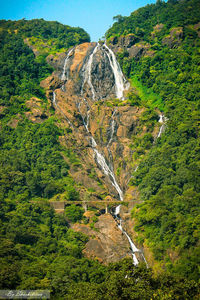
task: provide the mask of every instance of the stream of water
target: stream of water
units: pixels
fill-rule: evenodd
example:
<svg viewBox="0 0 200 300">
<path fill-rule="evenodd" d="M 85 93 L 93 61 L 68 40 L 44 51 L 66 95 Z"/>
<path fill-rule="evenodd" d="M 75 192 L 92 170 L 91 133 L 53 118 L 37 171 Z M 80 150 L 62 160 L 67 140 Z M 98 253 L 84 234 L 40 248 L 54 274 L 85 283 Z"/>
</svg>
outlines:
<svg viewBox="0 0 200 300">
<path fill-rule="evenodd" d="M 92 53 L 90 54 L 89 59 L 85 65 L 83 69 L 84 75 L 84 80 L 81 91 L 81 94 L 83 94 L 83 89 L 86 82 L 87 82 L 91 89 L 92 93 L 92 99 L 95 100 L 95 90 L 92 84 L 91 78 L 91 74 L 93 59 L 93 57 L 97 51 L 99 47 L 99 43 L 98 42 Z"/>
<path fill-rule="evenodd" d="M 81 91 L 81 98 L 77 104 L 77 108 L 82 118 L 83 124 L 87 134 L 86 138 L 90 137 L 89 138 L 91 142 L 91 146 L 94 154 L 94 158 L 97 164 L 110 181 L 119 195 L 119 199 L 123 202 L 123 194 L 122 190 L 117 182 L 114 172 L 113 166 L 111 162 L 108 164 L 103 154 L 98 150 L 98 146 L 94 138 L 89 130 L 89 117 L 90 107 L 87 101 L 83 96 L 84 85 L 87 83 L 92 91 L 92 99 L 95 100 L 95 90 L 92 84 L 92 69 L 93 57 L 100 47 L 98 43 L 92 52 L 83 68 L 84 79 L 82 84 Z M 107 55 L 109 60 L 110 65 L 114 75 L 115 83 L 116 97 L 123 100 L 123 95 L 125 88 L 125 79 L 122 72 L 120 67 L 112 50 L 108 48 L 108 47 L 105 43 L 102 49 L 105 49 Z M 139 261 L 134 253 L 141 252 L 134 244 L 130 237 L 124 229 L 122 225 L 123 221 L 120 216 L 120 211 L 121 205 L 118 205 L 115 210 L 114 215 L 118 227 L 127 238 L 130 245 L 134 265 L 138 265 Z M 112 114 L 110 128 L 110 138 L 107 145 L 107 148 L 111 156 L 110 146 L 113 140 L 115 131 L 115 120 L 114 118 L 117 111 L 116 108 Z M 62 77 L 60 78 L 64 81 L 68 80 L 68 74 L 66 77 L 66 68 L 68 64 L 73 48 L 68 53 L 64 63 Z M 81 111 L 81 105 L 86 105 L 86 115 L 85 117 Z M 56 100 L 56 95 L 53 91 L 53 105 L 58 108 Z M 64 82 L 61 88 L 64 89 Z"/>
<path fill-rule="evenodd" d="M 62 81 L 67 80 L 68 80 L 69 76 L 68 71 L 66 75 L 66 70 L 69 60 L 69 58 L 71 54 L 74 49 L 73 47 L 72 49 L 70 49 L 68 53 L 66 58 L 65 59 L 63 68 L 63 72 L 61 76 L 61 80 L 64 80 Z"/>
<path fill-rule="evenodd" d="M 160 128 L 157 136 L 156 139 L 160 137 L 164 131 L 165 129 L 165 125 L 166 119 L 164 115 L 162 114 L 158 116 L 160 117 L 158 122 L 161 123 L 161 127 Z"/>
<path fill-rule="evenodd" d="M 123 93 L 125 89 L 125 81 L 126 81 L 120 67 L 119 63 L 118 63 L 116 58 L 112 50 L 105 44 L 104 45 L 105 49 L 107 50 L 106 53 L 108 57 L 110 64 L 111 67 L 114 75 L 115 81 L 116 97 L 119 99 L 123 99 Z"/>
</svg>

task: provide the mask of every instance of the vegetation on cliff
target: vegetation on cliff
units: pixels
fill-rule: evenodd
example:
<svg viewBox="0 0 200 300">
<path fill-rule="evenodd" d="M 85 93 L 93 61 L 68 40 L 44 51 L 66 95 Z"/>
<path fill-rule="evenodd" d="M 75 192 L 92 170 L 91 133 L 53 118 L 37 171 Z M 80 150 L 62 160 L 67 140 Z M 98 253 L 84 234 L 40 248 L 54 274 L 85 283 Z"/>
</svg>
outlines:
<svg viewBox="0 0 200 300">
<path fill-rule="evenodd" d="M 177 276 L 181 275 L 198 280 L 199 276 L 199 216 L 200 179 L 199 152 L 199 113 L 200 95 L 199 88 L 200 82 L 199 67 L 200 63 L 199 50 L 200 42 L 199 38 L 200 4 L 198 0 L 190 0 L 186 1 L 159 1 L 154 5 L 149 5 L 134 12 L 128 17 L 118 17 L 112 28 L 107 31 L 107 38 L 111 47 L 120 42 L 120 38 L 133 34 L 135 39 L 131 48 L 148 43 L 148 50 L 153 50 L 149 54 L 144 50 L 132 56 L 122 46 L 118 54 L 123 69 L 127 76 L 131 78 L 143 100 L 148 99 L 144 92 L 151 92 L 157 95 L 147 102 L 152 107 L 157 107 L 162 110 L 168 119 L 165 133 L 157 141 L 140 165 L 132 180 L 132 184 L 139 186 L 141 197 L 144 202 L 134 210 L 133 215 L 136 221 L 135 229 L 138 233 L 138 241 L 143 242 L 148 245 L 153 252 L 156 260 L 166 269 Z"/>
<path fill-rule="evenodd" d="M 83 218 L 83 210 L 73 205 L 66 208 L 65 216 L 55 214 L 46 201 L 63 193 L 67 200 L 78 200 L 80 196 L 76 184 L 69 173 L 70 164 L 78 164 L 79 160 L 71 149 L 64 148 L 59 141 L 60 136 L 72 133 L 63 130 L 39 83 L 54 70 L 44 60 L 48 54 L 64 51 L 81 42 L 89 41 L 89 36 L 84 30 L 42 20 L 0 21 L 1 46 L 0 61 L 0 83 L 1 87 L 0 102 L 0 204 L 1 208 L 0 219 L 1 226 L 0 235 L 1 245 L 0 252 L 1 260 L 0 267 L 1 289 L 50 289 L 52 299 L 198 299 L 199 292 L 197 282 L 198 278 L 199 200 L 199 114 L 199 92 L 197 88 L 199 81 L 198 25 L 199 19 L 198 1 L 171 1 L 167 3 L 160 1 L 135 12 L 128 18 L 118 16 L 117 21 L 107 33 L 107 37 L 112 44 L 114 39 L 134 33 L 136 43 L 147 42 L 152 49 L 151 56 L 140 55 L 136 58 L 130 57 L 127 51 L 121 51 L 118 56 L 124 71 L 135 82 L 138 95 L 130 95 L 128 100 L 132 106 L 148 106 L 141 117 L 143 126 L 156 123 L 158 116 L 154 109 L 156 107 L 164 111 L 168 119 L 165 132 L 152 147 L 153 137 L 147 132 L 142 140 L 140 136 L 132 142 L 131 148 L 135 149 L 134 158 L 143 159 L 130 184 L 139 186 L 144 203 L 138 206 L 133 213 L 138 234 L 138 241 L 147 243 L 166 272 L 157 276 L 143 266 L 134 268 L 131 259 L 105 266 L 94 260 L 89 260 L 83 257 L 82 251 L 88 238 L 70 229 L 68 221 L 75 222 Z M 34 98 L 40 103 L 41 111 L 37 120 L 30 119 L 30 100 Z M 162 22 L 161 30 L 154 26 Z"/>
</svg>

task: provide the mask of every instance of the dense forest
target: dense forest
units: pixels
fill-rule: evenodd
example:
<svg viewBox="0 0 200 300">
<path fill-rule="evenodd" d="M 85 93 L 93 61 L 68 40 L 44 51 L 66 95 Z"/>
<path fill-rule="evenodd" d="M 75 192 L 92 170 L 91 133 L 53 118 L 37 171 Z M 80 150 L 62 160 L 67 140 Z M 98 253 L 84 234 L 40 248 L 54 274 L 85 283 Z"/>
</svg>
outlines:
<svg viewBox="0 0 200 300">
<path fill-rule="evenodd" d="M 90 40 L 89 36 L 82 28 L 74 28 L 55 22 L 41 20 L 0 21 L 0 150 L 0 257 L 0 277 L 1 289 L 50 289 L 52 299 L 199 299 L 199 227 L 200 223 L 199 214 L 200 187 L 199 182 L 199 149 L 199 101 L 200 97 L 199 88 L 200 79 L 199 34 L 200 9 L 198 0 L 179 1 L 170 0 L 167 2 L 159 1 L 133 12 L 130 17 L 116 16 L 114 25 L 106 32 L 107 44 L 133 33 L 136 45 L 146 43 L 153 52 L 153 56 L 130 57 L 125 49 L 117 54 L 123 70 L 135 88 L 137 94 L 130 99 L 132 105 L 147 106 L 151 112 L 155 109 L 163 112 L 167 119 L 165 131 L 152 146 L 146 133 L 147 141 L 142 143 L 139 138 L 133 157 L 140 163 L 130 182 L 131 186 L 138 187 L 142 201 L 132 212 L 138 243 L 147 245 L 153 253 L 159 271 L 156 272 L 142 264 L 133 268 L 132 260 L 127 258 L 115 263 L 104 265 L 95 260 L 89 260 L 81 253 L 89 237 L 71 229 L 68 222 L 75 222 L 83 218 L 82 208 L 72 205 L 67 208 L 64 215 L 56 214 L 48 204 L 48 200 L 63 192 L 66 200 L 78 200 L 80 197 L 77 186 L 69 172 L 69 164 L 79 164 L 79 159 L 73 151 L 61 145 L 59 137 L 70 133 L 60 128 L 58 118 L 45 96 L 45 92 L 40 86 L 40 81 L 52 73 L 53 68 L 46 63 L 46 55 L 67 51 L 70 47 Z M 30 108 L 27 102 L 35 98 L 40 105 L 42 113 L 39 122 L 34 122 L 29 118 Z M 178 38 L 173 36 L 173 28 L 178 28 L 181 32 Z M 160 31 L 156 29 L 157 24 L 163 24 Z M 32 52 L 37 50 L 37 56 Z"/>
<path fill-rule="evenodd" d="M 199 159 L 200 147 L 199 143 L 200 97 L 200 59 L 199 50 L 200 42 L 199 38 L 200 2 L 195 0 L 186 1 L 159 1 L 154 5 L 148 5 L 134 12 L 128 17 L 117 16 L 113 27 L 107 31 L 107 39 L 111 42 L 129 34 L 134 34 L 136 45 L 146 43 L 153 54 L 131 58 L 127 55 L 127 51 L 122 51 L 118 54 L 123 70 L 132 81 L 141 97 L 141 101 L 146 102 L 151 107 L 156 107 L 162 111 L 167 118 L 165 133 L 158 140 L 145 157 L 140 144 L 139 154 L 141 162 L 131 184 L 139 187 L 141 198 L 144 202 L 132 212 L 136 222 L 135 229 L 138 233 L 138 242 L 147 244 L 153 252 L 155 259 L 169 271 L 178 275 L 183 275 L 198 280 L 199 276 L 198 266 L 200 262 L 199 231 L 200 170 Z"/>
</svg>

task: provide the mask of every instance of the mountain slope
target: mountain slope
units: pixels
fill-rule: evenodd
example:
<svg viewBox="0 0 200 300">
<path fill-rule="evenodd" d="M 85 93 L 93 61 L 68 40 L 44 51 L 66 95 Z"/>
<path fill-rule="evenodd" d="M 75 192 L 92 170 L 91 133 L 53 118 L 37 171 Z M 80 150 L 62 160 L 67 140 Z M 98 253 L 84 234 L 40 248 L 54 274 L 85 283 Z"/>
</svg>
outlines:
<svg viewBox="0 0 200 300">
<path fill-rule="evenodd" d="M 156 5 L 148 6 L 135 13 L 129 18 L 118 17 L 118 21 L 108 32 L 107 44 L 116 52 L 123 69 L 133 86 L 129 87 L 122 73 L 117 79 L 114 69 L 120 74 L 115 58 L 107 46 L 102 44 L 89 43 L 89 37 L 81 28 L 73 29 L 55 22 L 40 20 L 9 22 L 1 21 L 1 33 L 3 41 L 1 55 L 1 73 L 3 92 L 1 96 L 0 117 L 1 169 L 0 173 L 1 195 L 1 279 L 2 289 L 49 289 L 53 299 L 104 299 L 166 299 L 170 298 L 185 299 L 197 299 L 199 294 L 198 285 L 193 279 L 198 280 L 198 239 L 199 179 L 198 175 L 199 159 L 198 137 L 199 131 L 198 99 L 197 88 L 194 96 L 193 89 L 199 81 L 198 66 L 198 10 L 194 11 L 197 1 L 188 1 L 163 3 L 159 1 Z M 123 197 L 129 206 L 121 208 L 120 214 L 124 221 L 123 226 L 139 247 L 143 247 L 149 264 L 153 265 L 154 272 L 141 265 L 134 267 L 131 258 L 105 266 L 96 260 L 106 262 L 117 261 L 124 256 L 132 255 L 125 235 L 120 229 L 119 215 L 114 218 L 105 212 L 105 200 L 112 216 L 116 206 Z M 55 213 L 48 205 L 51 200 L 55 202 L 69 201 L 63 216 Z M 183 73 L 181 89 L 172 76 L 177 64 Z M 175 16 L 173 11 L 181 11 L 183 6 L 184 24 L 174 22 Z M 142 202 L 133 211 L 136 232 L 131 230 L 130 209 L 138 202 Z M 89 210 L 85 213 L 81 205 L 88 200 L 93 201 Z M 116 88 L 116 80 L 127 90 L 122 94 Z M 90 260 L 83 257 L 83 253 L 95 259 Z M 154 86 L 154 82 L 158 77 L 160 83 Z M 184 14 L 185 6 L 190 13 Z M 195 79 L 187 81 L 188 76 Z M 162 16 L 162 25 L 158 21 Z M 88 233 L 88 237 L 79 232 Z M 153 250 L 154 258 L 150 255 Z M 164 111 L 164 118 L 160 111 Z"/>
<path fill-rule="evenodd" d="M 132 13 L 130 17 L 118 17 L 118 21 L 107 32 L 108 43 L 117 54 L 120 60 L 123 70 L 132 81 L 143 102 L 147 102 L 152 107 L 157 107 L 164 111 L 167 121 L 165 132 L 145 158 L 141 158 L 141 163 L 132 181 L 133 185 L 139 186 L 141 197 L 145 202 L 133 212 L 136 223 L 135 230 L 139 233 L 138 240 L 153 251 L 154 256 L 161 266 L 177 274 L 183 274 L 192 278 L 198 278 L 199 250 L 199 194 L 200 190 L 199 179 L 199 104 L 200 99 L 199 86 L 200 82 L 199 67 L 200 60 L 199 53 L 199 24 L 200 16 L 199 1 L 178 1 L 158 2 L 154 5 L 149 5 Z"/>
</svg>

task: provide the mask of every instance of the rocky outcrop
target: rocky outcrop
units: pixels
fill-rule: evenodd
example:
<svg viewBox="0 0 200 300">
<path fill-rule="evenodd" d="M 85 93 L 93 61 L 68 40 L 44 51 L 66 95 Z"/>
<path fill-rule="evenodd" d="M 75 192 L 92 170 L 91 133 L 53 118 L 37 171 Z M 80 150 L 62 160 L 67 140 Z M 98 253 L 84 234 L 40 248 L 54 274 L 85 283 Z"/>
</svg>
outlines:
<svg viewBox="0 0 200 300">
<path fill-rule="evenodd" d="M 82 201 L 122 200 L 132 200 L 138 198 L 138 190 L 127 187 L 132 173 L 136 166 L 130 163 L 134 151 L 130 146 L 134 141 L 135 135 L 139 134 L 140 138 L 148 129 L 141 124 L 140 117 L 146 109 L 130 105 L 123 92 L 126 86 L 126 81 L 122 74 L 112 51 L 105 45 L 99 45 L 95 43 L 85 43 L 70 50 L 66 53 L 47 57 L 48 62 L 56 69 L 51 76 L 41 82 L 41 86 L 45 88 L 47 97 L 54 108 L 59 120 L 58 126 L 62 127 L 65 134 L 60 137 L 60 143 L 75 152 L 79 162 L 67 161 L 70 168 L 70 173 L 79 187 L 80 199 Z M 91 236 L 83 252 L 87 257 L 94 258 L 106 263 L 118 260 L 127 255 L 131 255 L 130 246 L 126 236 L 118 227 L 116 222 L 111 215 L 105 214 L 100 216 L 96 224 L 76 224 L 72 226 L 74 230 L 80 231 Z M 133 55 L 138 56 L 137 51 L 146 52 L 151 48 L 145 44 L 135 44 L 134 37 L 130 35 L 128 39 L 121 39 L 121 44 L 137 52 Z M 51 201 L 63 201 L 65 196 L 61 194 Z M 136 257 L 140 260 L 141 251 L 137 251 Z M 125 222 L 130 225 L 126 217 Z M 64 160 L 68 158 L 63 154 Z M 122 95 L 116 99 L 118 94 Z M 33 105 L 31 105 L 33 114 Z M 118 93 L 121 88 L 122 92 Z"/>
<path fill-rule="evenodd" d="M 40 55 L 40 53 L 36 47 L 30 43 L 29 39 L 27 37 L 25 40 L 24 38 L 24 43 L 28 45 L 28 46 L 33 52 L 36 57 Z"/>
<path fill-rule="evenodd" d="M 48 118 L 49 114 L 44 107 L 43 102 L 41 99 L 34 97 L 33 96 L 30 100 L 26 101 L 26 106 L 31 110 L 27 112 L 25 112 L 26 117 L 31 121 L 35 123 L 41 123 Z"/>
<path fill-rule="evenodd" d="M 94 52 L 97 45 L 96 43 L 86 43 L 79 45 L 70 51 L 70 55 L 64 54 L 59 54 L 55 56 L 51 55 L 47 57 L 47 62 L 53 66 L 55 70 L 53 75 L 55 81 L 55 78 L 64 78 L 64 89 L 74 95 L 80 96 L 81 94 L 86 97 L 94 98 L 93 93 L 89 80 L 85 80 L 86 76 L 88 76 L 87 71 L 89 67 L 91 55 Z M 115 92 L 115 82 L 113 74 L 109 62 L 109 60 L 104 48 L 99 46 L 99 50 L 94 53 L 93 58 L 93 62 L 91 66 L 91 83 L 95 91 L 95 100 L 103 99 L 114 96 Z M 48 81 L 53 80 L 49 78 L 44 82 L 42 82 L 42 86 L 49 85 Z M 65 64 L 65 70 L 62 69 Z M 58 86 L 59 88 L 59 82 L 57 82 Z M 51 84 L 55 84 L 53 81 Z M 67 61 L 64 60 L 67 58 Z"/>
<path fill-rule="evenodd" d="M 133 34 L 129 34 L 125 36 L 115 37 L 111 38 L 108 43 L 109 43 L 109 47 L 116 53 L 126 52 L 127 53 L 129 58 L 139 58 L 142 56 L 148 56 L 152 57 L 153 56 L 155 52 L 151 49 L 151 45 L 143 41 L 139 42 L 139 39 Z"/>
<path fill-rule="evenodd" d="M 50 76 L 45 79 L 40 83 L 41 87 L 42 87 L 47 90 L 51 90 L 52 91 L 61 87 L 63 83 L 59 77 L 55 74 L 52 76 Z"/>
<path fill-rule="evenodd" d="M 6 124 L 12 128 L 16 128 L 18 124 L 21 120 L 23 120 L 22 116 L 20 115 L 22 114 L 17 114 L 14 119 L 13 117 L 12 119 Z"/>
<path fill-rule="evenodd" d="M 152 33 L 151 32 L 151 37 L 154 39 L 160 32 L 164 27 L 164 24 L 160 23 L 162 24 L 157 24 L 156 27 L 155 25 L 153 29 L 154 29 Z"/>
<path fill-rule="evenodd" d="M 113 172 L 120 187 L 124 193 L 127 189 L 132 170 L 130 162 L 133 152 L 130 147 L 131 144 L 140 122 L 140 116 L 144 110 L 130 105 L 124 100 L 117 101 L 111 99 L 116 97 L 115 92 L 115 77 L 111 67 L 112 58 L 105 46 L 99 46 L 95 43 L 84 43 L 72 49 L 67 53 L 47 57 L 48 62 L 51 63 L 55 70 L 53 74 L 41 82 L 41 86 L 46 89 L 47 98 L 51 101 L 56 113 L 62 118 L 63 126 L 72 133 L 67 135 L 60 139 L 62 144 L 73 149 L 79 155 L 81 168 L 68 163 L 71 167 L 71 174 L 77 183 L 81 183 L 80 192 L 83 199 L 88 197 L 91 199 L 103 199 L 109 194 L 113 197 L 119 199 L 119 196 L 109 176 L 107 176 L 95 157 L 92 143 L 91 135 L 96 143 L 96 150 L 103 155 L 107 164 Z M 123 40 L 123 44 L 130 45 L 133 43 L 131 34 L 128 40 Z M 88 188 L 90 191 L 89 196 L 88 194 Z M 97 191 L 97 193 L 91 192 L 92 191 Z"/>
<path fill-rule="evenodd" d="M 140 58 L 142 56 L 146 56 L 153 57 L 155 52 L 156 51 L 152 50 L 150 44 L 144 42 L 140 42 L 142 43 L 139 43 L 131 47 L 129 51 L 129 57 L 131 58 L 135 57 L 136 58 Z"/>
<path fill-rule="evenodd" d="M 13 128 L 16 128 L 19 122 L 23 120 L 23 114 L 25 115 L 27 119 L 34 123 L 41 123 L 45 121 L 50 115 L 50 113 L 48 109 L 47 110 L 47 105 L 45 105 L 44 101 L 36 97 L 33 97 L 26 101 L 26 108 L 30 109 L 29 110 L 24 112 L 25 113 L 18 114 L 13 118 L 9 121 L 7 125 Z"/>
<path fill-rule="evenodd" d="M 183 28 L 181 27 L 176 27 L 178 28 L 173 28 L 170 30 L 170 34 L 169 35 L 164 37 L 162 41 L 163 46 L 164 45 L 168 45 L 167 46 L 172 49 L 173 48 L 177 48 L 181 43 L 183 36 Z"/>
<path fill-rule="evenodd" d="M 129 49 L 133 46 L 134 46 L 137 41 L 138 43 L 138 38 L 133 34 L 129 34 L 125 36 L 116 37 L 118 36 L 113 37 L 109 39 L 109 46 L 112 48 L 115 53 L 117 52 L 121 52 L 125 50 L 129 52 Z"/>
<path fill-rule="evenodd" d="M 3 115 L 3 113 L 6 108 L 5 106 L 0 106 L 0 115 Z"/>
<path fill-rule="evenodd" d="M 81 232 L 89 236 L 89 240 L 86 245 L 84 251 L 85 256 L 89 258 L 97 259 L 102 262 L 107 263 L 119 261 L 121 259 L 126 256 L 130 256 L 131 254 L 130 247 L 127 239 L 124 234 L 122 234 L 113 218 L 110 214 L 105 214 L 100 216 L 95 224 L 95 230 L 91 229 L 88 225 L 80 224 L 76 224 L 71 227 L 75 230 Z"/>
</svg>

